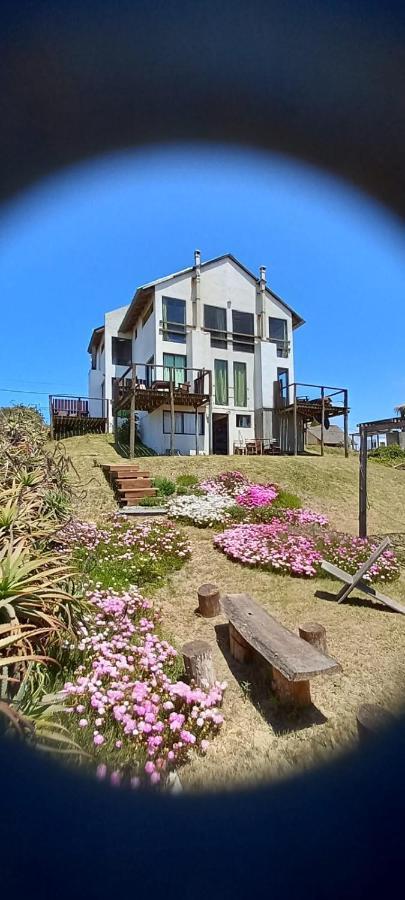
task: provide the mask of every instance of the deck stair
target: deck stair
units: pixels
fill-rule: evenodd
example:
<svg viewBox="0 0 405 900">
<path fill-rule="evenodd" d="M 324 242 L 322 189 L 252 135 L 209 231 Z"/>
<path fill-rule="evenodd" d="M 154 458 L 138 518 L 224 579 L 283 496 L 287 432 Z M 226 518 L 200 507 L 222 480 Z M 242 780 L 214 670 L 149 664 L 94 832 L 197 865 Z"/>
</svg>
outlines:
<svg viewBox="0 0 405 900">
<path fill-rule="evenodd" d="M 116 491 L 120 504 L 124 506 L 130 506 L 137 505 L 142 498 L 150 496 L 156 496 L 156 490 L 152 485 L 151 478 L 148 473 L 142 470 L 136 465 L 123 463 L 123 464 L 106 465 L 102 466 L 104 473 Z"/>
</svg>

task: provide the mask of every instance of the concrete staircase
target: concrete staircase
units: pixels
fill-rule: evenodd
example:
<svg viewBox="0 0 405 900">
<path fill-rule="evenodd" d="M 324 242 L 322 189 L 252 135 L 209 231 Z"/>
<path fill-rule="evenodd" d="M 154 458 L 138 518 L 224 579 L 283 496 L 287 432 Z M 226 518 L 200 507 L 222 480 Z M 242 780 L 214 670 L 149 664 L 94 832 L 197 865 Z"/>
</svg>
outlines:
<svg viewBox="0 0 405 900">
<path fill-rule="evenodd" d="M 130 506 L 137 505 L 140 499 L 150 496 L 156 496 L 156 489 L 152 487 L 150 476 L 145 472 L 140 470 L 138 465 L 122 464 L 106 465 L 102 466 L 104 473 L 109 479 L 116 491 L 120 504 L 124 506 Z"/>
</svg>

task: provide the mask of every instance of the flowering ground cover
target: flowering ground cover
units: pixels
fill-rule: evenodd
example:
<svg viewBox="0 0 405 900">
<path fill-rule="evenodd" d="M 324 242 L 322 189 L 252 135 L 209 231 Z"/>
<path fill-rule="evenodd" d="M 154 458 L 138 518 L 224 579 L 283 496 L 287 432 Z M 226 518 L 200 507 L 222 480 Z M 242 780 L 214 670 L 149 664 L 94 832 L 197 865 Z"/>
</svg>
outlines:
<svg viewBox="0 0 405 900">
<path fill-rule="evenodd" d="M 234 506 L 234 500 L 225 494 L 217 494 L 208 492 L 205 496 L 190 495 L 179 496 L 169 501 L 168 506 L 169 517 L 183 522 L 193 524 L 198 527 L 211 527 L 225 522 L 230 519 L 229 509 Z"/>
<path fill-rule="evenodd" d="M 114 515 L 100 527 L 92 523 L 73 521 L 58 533 L 58 539 L 64 548 L 70 550 L 73 560 L 86 583 L 107 589 L 124 590 L 133 585 L 141 585 L 158 581 L 168 573 L 181 567 L 190 554 L 190 545 L 183 533 L 171 524 L 146 522 L 136 523 L 122 516 Z"/>
<path fill-rule="evenodd" d="M 155 785 L 165 781 L 169 772 L 186 760 L 191 747 L 201 753 L 206 751 L 209 739 L 223 723 L 223 717 L 219 710 L 226 684 L 221 682 L 207 690 L 186 684 L 177 677 L 181 668 L 176 651 L 160 634 L 159 618 L 150 601 L 134 590 L 123 592 L 93 590 L 88 593 L 89 612 L 80 625 L 78 649 L 81 655 L 81 662 L 70 681 L 65 683 L 63 691 L 69 708 L 71 730 L 77 733 L 77 740 L 97 766 L 97 773 L 100 778 L 108 778 L 113 785 L 125 783 L 137 788 L 142 782 Z"/>
<path fill-rule="evenodd" d="M 376 548 L 376 542 L 343 534 L 331 534 L 326 531 L 327 518 L 312 511 L 313 510 L 286 510 L 280 517 L 275 517 L 267 524 L 250 524 L 234 526 L 215 536 L 214 545 L 231 559 L 246 565 L 259 567 L 284 574 L 302 577 L 313 577 L 322 575 L 320 564 L 322 557 L 340 566 L 352 575 Z M 369 581 L 392 581 L 399 577 L 400 572 L 397 559 L 392 551 L 385 551 L 368 572 Z"/>
</svg>

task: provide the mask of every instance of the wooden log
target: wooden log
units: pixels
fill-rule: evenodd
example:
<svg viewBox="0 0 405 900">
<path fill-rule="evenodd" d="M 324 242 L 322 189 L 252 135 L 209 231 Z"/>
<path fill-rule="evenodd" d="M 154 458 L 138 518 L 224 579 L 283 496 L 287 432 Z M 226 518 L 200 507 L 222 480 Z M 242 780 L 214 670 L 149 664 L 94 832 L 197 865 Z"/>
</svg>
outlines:
<svg viewBox="0 0 405 900">
<path fill-rule="evenodd" d="M 327 655 L 326 629 L 321 624 L 310 622 L 311 623 L 306 623 L 299 627 L 299 634 L 302 639 L 313 646 L 321 652 Z"/>
<path fill-rule="evenodd" d="M 200 614 L 204 617 L 213 617 L 219 615 L 221 611 L 220 602 L 220 593 L 216 584 L 208 583 L 200 586 L 198 590 L 198 601 Z"/>
<path fill-rule="evenodd" d="M 239 663 L 248 663 L 252 661 L 254 652 L 252 647 L 233 626 L 231 622 L 229 624 L 229 637 L 231 654 Z"/>
<path fill-rule="evenodd" d="M 377 734 L 395 723 L 395 717 L 387 710 L 382 707 L 372 704 L 363 704 L 359 709 L 356 717 L 359 741 L 363 743 L 373 737 L 372 736 Z"/>
<path fill-rule="evenodd" d="M 198 640 L 184 644 L 182 651 L 185 668 L 187 676 L 196 683 L 197 687 L 212 687 L 216 680 L 212 657 L 212 649 L 210 644 L 204 641 Z"/>
<path fill-rule="evenodd" d="M 273 666 L 272 669 L 272 686 L 275 694 L 281 705 L 291 707 L 302 708 L 311 705 L 310 685 L 310 681 L 290 681 L 280 672 Z"/>
</svg>

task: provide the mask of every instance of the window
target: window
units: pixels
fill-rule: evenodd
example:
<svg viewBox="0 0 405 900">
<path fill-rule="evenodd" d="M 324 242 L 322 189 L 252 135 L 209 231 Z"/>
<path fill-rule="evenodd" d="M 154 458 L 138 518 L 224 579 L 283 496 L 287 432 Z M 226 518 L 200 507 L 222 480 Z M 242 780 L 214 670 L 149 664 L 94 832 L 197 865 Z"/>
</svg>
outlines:
<svg viewBox="0 0 405 900">
<path fill-rule="evenodd" d="M 250 428 L 251 426 L 251 416 L 249 415 L 237 414 L 236 417 L 236 427 L 239 428 Z"/>
<path fill-rule="evenodd" d="M 164 367 L 163 378 L 166 381 L 170 381 L 171 370 L 174 370 L 174 383 L 176 387 L 180 384 L 187 382 L 187 357 L 183 355 L 163 353 L 163 363 Z"/>
<path fill-rule="evenodd" d="M 211 346 L 227 349 L 227 334 L 226 309 L 208 305 L 204 305 L 204 327 L 210 331 L 210 340 Z"/>
<path fill-rule="evenodd" d="M 218 405 L 228 405 L 228 364 L 226 360 L 218 360 L 214 360 L 215 386 L 215 403 Z"/>
<path fill-rule="evenodd" d="M 233 370 L 234 376 L 234 406 L 239 407 L 247 407 L 247 376 L 246 363 L 240 362 L 234 362 Z"/>
<path fill-rule="evenodd" d="M 173 298 L 163 297 L 162 304 L 163 328 L 163 339 L 175 342 L 185 343 L 186 339 L 186 304 L 184 300 Z"/>
<path fill-rule="evenodd" d="M 175 412 L 175 434 L 195 435 L 195 413 L 179 412 Z M 170 435 L 171 429 L 171 416 L 170 411 L 164 410 L 163 415 L 163 432 Z M 205 435 L 205 417 L 204 413 L 198 413 L 198 435 Z"/>
<path fill-rule="evenodd" d="M 254 352 L 254 314 L 234 310 L 232 313 L 233 327 L 233 349 L 239 351 Z"/>
<path fill-rule="evenodd" d="M 112 363 L 116 365 L 129 366 L 132 362 L 132 341 L 129 339 L 124 339 L 116 337 L 112 337 Z"/>
<path fill-rule="evenodd" d="M 153 301 L 147 309 L 142 319 L 142 327 L 144 327 L 153 312 L 154 306 Z"/>
<path fill-rule="evenodd" d="M 156 376 L 154 368 L 154 355 L 152 355 L 147 361 L 145 366 L 146 384 L 147 387 L 151 387 L 153 381 L 155 380 Z"/>
<path fill-rule="evenodd" d="M 279 390 L 279 399 L 282 405 L 288 405 L 289 401 L 289 389 L 288 391 L 289 383 L 289 370 L 284 368 L 277 368 L 277 375 Z"/>
<path fill-rule="evenodd" d="M 270 341 L 276 343 L 277 353 L 277 357 L 288 357 L 288 339 L 287 320 L 273 317 L 269 317 L 269 335 Z"/>
</svg>

